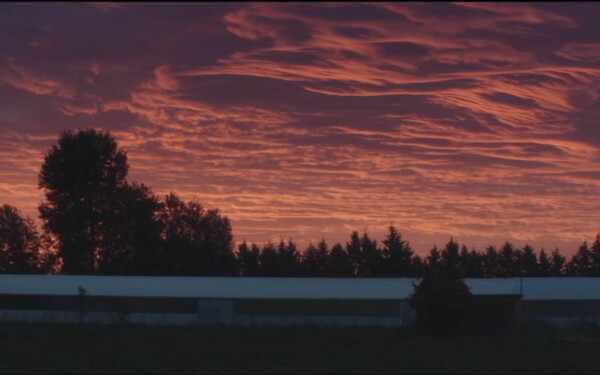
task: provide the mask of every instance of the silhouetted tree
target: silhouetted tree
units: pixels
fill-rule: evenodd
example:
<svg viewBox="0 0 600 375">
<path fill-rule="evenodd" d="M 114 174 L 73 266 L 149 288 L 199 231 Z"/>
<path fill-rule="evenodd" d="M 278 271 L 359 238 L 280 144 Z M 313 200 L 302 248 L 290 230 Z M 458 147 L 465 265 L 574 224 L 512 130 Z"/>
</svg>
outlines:
<svg viewBox="0 0 600 375">
<path fill-rule="evenodd" d="M 282 271 L 281 259 L 278 253 L 273 244 L 269 242 L 263 246 L 260 256 L 260 272 L 261 276 L 285 276 Z"/>
<path fill-rule="evenodd" d="M 594 276 L 600 276 L 600 234 L 597 234 L 597 235 L 593 244 L 592 245 L 591 249 L 592 267 L 591 274 Z"/>
<path fill-rule="evenodd" d="M 76 274 L 95 273 L 102 250 L 102 241 L 110 239 L 102 233 L 112 224 L 102 221 L 116 211 L 117 207 L 115 200 L 116 190 L 126 185 L 125 179 L 128 169 L 126 153 L 117 149 L 115 139 L 107 132 L 98 132 L 92 129 L 75 132 L 63 131 L 57 144 L 47 153 L 39 175 L 39 186 L 44 192 L 46 200 L 39 207 L 40 216 L 44 222 L 44 228 L 56 237 L 58 246 L 58 254 L 62 261 L 62 269 L 64 273 Z"/>
<path fill-rule="evenodd" d="M 318 251 L 316 247 L 311 243 L 304 252 L 301 257 L 301 261 L 302 275 L 311 277 L 322 276 L 322 271 L 320 268 Z"/>
<path fill-rule="evenodd" d="M 530 246 L 526 244 L 521 253 L 520 258 L 520 266 L 522 266 L 522 272 L 523 276 L 534 277 L 540 275 L 539 265 L 537 259 L 537 255 L 536 257 L 535 250 Z"/>
<path fill-rule="evenodd" d="M 512 271 L 510 277 L 520 277 L 524 276 L 523 254 L 523 251 L 520 249 L 515 249 L 514 253 Z"/>
<path fill-rule="evenodd" d="M 24 218 L 18 209 L 12 206 L 5 204 L 0 209 L 0 273 L 17 273 L 21 274 L 36 273 L 46 273 L 52 265 L 47 263 L 44 252 L 50 250 L 43 248 L 42 242 L 33 222 L 29 217 Z"/>
<path fill-rule="evenodd" d="M 326 276 L 335 277 L 350 277 L 354 276 L 354 267 L 347 252 L 344 249 L 341 244 L 338 243 L 332 247 L 328 260 L 327 267 Z"/>
<path fill-rule="evenodd" d="M 233 236 L 230 221 L 226 216 L 222 216 L 218 209 L 211 209 L 206 211 L 205 221 L 203 221 L 205 237 L 203 245 L 204 249 L 208 251 L 210 268 L 208 275 L 236 275 L 238 272 L 237 265 L 233 251 Z"/>
<path fill-rule="evenodd" d="M 500 275 L 499 258 L 498 253 L 496 249 L 493 245 L 489 245 L 486 249 L 483 255 L 483 272 L 485 277 L 496 277 Z"/>
<path fill-rule="evenodd" d="M 592 262 L 592 254 L 588 247 L 587 242 L 584 241 L 577 251 L 572 257 L 570 262 L 566 266 L 567 270 L 567 274 L 571 276 L 591 276 L 593 263 Z"/>
<path fill-rule="evenodd" d="M 307 248 L 302 255 L 301 260 L 302 274 L 306 276 L 318 277 L 319 276 L 325 276 L 328 272 L 328 261 L 329 253 L 327 245 L 324 239 L 318 244 L 318 248 L 311 244 Z"/>
<path fill-rule="evenodd" d="M 249 248 L 245 240 L 238 247 L 238 251 L 236 256 L 238 264 L 238 268 L 242 276 L 260 276 L 260 267 L 259 263 L 260 249 L 256 244 L 252 244 L 251 248 Z"/>
<path fill-rule="evenodd" d="M 101 225 L 102 232 L 101 249 L 97 262 L 97 272 L 102 274 L 143 275 L 161 274 L 168 273 L 161 263 L 161 234 L 164 224 L 159 215 L 164 206 L 146 185 L 128 184 L 115 189 L 113 212 L 103 211 L 101 215 L 102 223 L 109 223 L 109 225 Z"/>
<path fill-rule="evenodd" d="M 427 267 L 427 266 L 420 256 L 416 255 L 412 257 L 411 263 L 411 267 L 413 275 L 411 276 L 416 277 L 421 277 L 425 274 Z"/>
<path fill-rule="evenodd" d="M 448 268 L 452 268 L 459 272 L 462 275 L 464 271 L 460 268 L 459 245 L 453 238 L 452 237 L 448 243 L 445 246 L 441 253 L 441 260 L 444 267 Z"/>
<path fill-rule="evenodd" d="M 233 252 L 233 238 L 231 232 L 231 226 L 227 217 L 221 216 L 218 210 L 205 210 L 199 202 L 193 201 L 186 203 L 180 200 L 176 194 L 172 193 L 165 197 L 163 213 L 161 214 L 164 225 L 164 243 L 163 262 L 170 273 L 181 275 L 233 275 L 237 273 L 235 256 Z"/>
<path fill-rule="evenodd" d="M 359 235 L 357 231 L 352 231 L 350 242 L 346 242 L 346 251 L 349 257 L 351 263 L 354 269 L 354 274 L 358 276 L 361 263 L 362 265 L 361 243 Z"/>
<path fill-rule="evenodd" d="M 408 242 L 402 240 L 402 238 L 394 226 L 389 226 L 389 232 L 386 238 L 383 242 L 384 246 L 383 250 L 383 254 L 386 266 L 386 275 L 392 277 L 407 277 L 412 276 L 414 272 L 411 267 L 411 260 L 413 252 L 408 243 Z"/>
<path fill-rule="evenodd" d="M 564 274 L 565 270 L 566 263 L 566 259 L 560 252 L 558 248 L 556 248 L 551 254 L 551 265 L 550 272 L 551 276 L 561 276 Z"/>
<path fill-rule="evenodd" d="M 482 264 L 482 260 L 480 254 L 476 251 L 474 249 L 469 252 L 464 244 L 461 250 L 460 257 L 465 277 L 476 278 L 480 278 L 484 276 L 483 271 Z"/>
<path fill-rule="evenodd" d="M 551 275 L 551 262 L 546 253 L 544 249 L 542 248 L 540 252 L 538 257 L 539 271 L 539 276 L 546 277 Z"/>
<path fill-rule="evenodd" d="M 302 275 L 309 276 L 315 277 L 320 276 L 326 276 L 328 272 L 329 251 L 324 239 L 318 244 L 318 248 L 311 244 L 307 248 L 302 255 Z"/>
<path fill-rule="evenodd" d="M 324 237 L 319 243 L 317 247 L 318 263 L 320 272 L 322 276 L 324 276 L 328 273 L 329 265 L 329 261 L 330 253 L 327 245 L 324 239 Z"/>
<path fill-rule="evenodd" d="M 383 261 L 382 252 L 378 249 L 376 240 L 371 240 L 366 231 L 361 238 L 361 256 L 362 260 L 358 270 L 358 276 L 369 277 L 378 277 L 383 276 Z"/>
<path fill-rule="evenodd" d="M 458 255 L 458 262 L 459 266 L 462 271 L 464 276 L 467 277 L 467 272 L 469 260 L 469 252 L 467 247 L 463 244 Z"/>
<path fill-rule="evenodd" d="M 294 276 L 300 276 L 300 254 L 297 250 L 295 243 L 289 238 L 287 244 L 284 243 L 283 239 L 281 239 L 278 248 L 278 256 L 279 254 L 282 270 L 282 274 L 289 277 Z"/>
<path fill-rule="evenodd" d="M 430 254 L 426 257 L 425 262 L 426 268 L 426 272 L 436 269 L 440 267 L 442 263 L 441 260 L 441 256 L 439 251 L 435 245 L 434 246 L 430 251 Z"/>
<path fill-rule="evenodd" d="M 441 262 L 429 262 L 437 266 L 431 266 L 419 284 L 415 286 L 415 290 L 410 298 L 410 302 L 417 312 L 417 324 L 434 334 L 443 334 L 452 330 L 464 328 L 467 321 L 470 303 L 472 295 L 456 267 L 447 267 Z M 435 255 L 429 257 L 435 260 Z M 438 250 L 434 248 L 432 254 Z"/>
<path fill-rule="evenodd" d="M 519 276 L 520 274 L 518 255 L 516 254 L 512 244 L 506 241 L 499 253 L 498 259 L 499 267 L 499 276 L 504 277 L 510 277 Z"/>
</svg>

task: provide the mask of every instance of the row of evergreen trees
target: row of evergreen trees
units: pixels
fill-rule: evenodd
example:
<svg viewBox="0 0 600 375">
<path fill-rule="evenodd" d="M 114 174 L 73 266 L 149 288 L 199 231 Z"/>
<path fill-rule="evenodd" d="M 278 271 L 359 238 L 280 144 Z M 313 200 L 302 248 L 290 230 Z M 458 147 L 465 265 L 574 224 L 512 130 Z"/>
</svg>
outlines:
<svg viewBox="0 0 600 375">
<path fill-rule="evenodd" d="M 261 246 L 242 242 L 234 253 L 230 226 L 227 219 L 219 216 L 217 211 L 205 211 L 195 202 L 184 203 L 175 194 L 168 195 L 156 221 L 159 233 L 142 233 L 144 240 L 142 244 L 150 254 L 151 261 L 140 260 L 131 247 L 122 250 L 122 256 L 111 255 L 112 247 L 98 255 L 95 268 L 83 269 L 65 269 L 65 263 L 55 250 L 56 244 L 49 234 L 40 235 L 31 219 L 22 217 L 16 208 L 6 205 L 0 208 L 0 273 L 13 273 L 136 274 L 178 275 L 225 275 L 289 277 L 420 277 L 437 265 L 458 269 L 464 277 L 521 277 L 570 276 L 600 276 L 600 235 L 591 246 L 584 242 L 569 260 L 556 249 L 548 254 L 543 248 L 538 254 L 529 244 L 519 250 L 507 241 L 500 249 L 490 245 L 483 251 L 469 250 L 452 239 L 440 250 L 435 246 L 426 257 L 417 256 L 395 227 L 391 226 L 381 246 L 366 233 L 361 236 L 355 231 L 344 245 L 338 243 L 330 248 L 324 240 L 316 245 L 311 244 L 301 252 L 292 240 L 280 241 L 277 245 L 270 242 Z"/>
<path fill-rule="evenodd" d="M 115 139 L 107 132 L 99 132 L 92 129 L 62 132 L 58 142 L 47 153 L 40 171 L 38 183 L 46 198 L 38 207 L 43 226 L 40 232 L 30 218 L 24 218 L 15 207 L 5 205 L 0 208 L 0 273 L 120 274 L 127 275 L 205 275 L 355 277 L 419 277 L 439 265 L 451 266 L 467 277 L 561 276 L 600 276 L 600 237 L 596 238 L 590 249 L 585 241 L 569 261 L 556 249 L 549 254 L 542 249 L 538 255 L 529 245 L 517 250 L 508 242 L 499 249 L 490 246 L 482 252 L 470 250 L 451 239 L 440 252 L 435 246 L 425 258 L 415 255 L 410 246 L 392 225 L 381 246 L 366 233 L 352 232 L 349 242 L 328 247 L 324 240 L 301 251 L 291 239 L 277 244 L 267 243 L 261 247 L 243 242 L 235 252 L 230 221 L 217 210 L 205 210 L 198 201 L 183 202 L 174 192 L 162 198 L 155 195 L 148 186 L 126 181 L 128 168 L 126 152 L 118 149 Z"/>
<path fill-rule="evenodd" d="M 435 246 L 426 257 L 415 255 L 408 242 L 404 241 L 394 226 L 390 226 L 389 231 L 381 247 L 365 233 L 361 237 L 357 232 L 353 232 L 349 241 L 344 245 L 337 243 L 330 250 L 324 240 L 316 246 L 311 244 L 301 253 L 297 251 L 296 246 L 292 241 L 280 241 L 278 246 L 268 243 L 261 248 L 255 244 L 249 245 L 244 242 L 238 246 L 236 257 L 239 274 L 245 276 L 302 276 L 325 277 L 421 277 L 432 269 L 441 267 L 455 269 L 464 277 L 521 277 L 576 276 L 600 276 L 600 239 L 598 235 L 591 249 L 585 241 L 569 261 L 556 249 L 549 254 L 543 249 L 538 253 L 528 244 L 522 249 L 517 249 L 507 241 L 499 250 L 494 246 L 489 246 L 483 251 L 470 250 L 451 239 L 440 252 Z"/>
</svg>

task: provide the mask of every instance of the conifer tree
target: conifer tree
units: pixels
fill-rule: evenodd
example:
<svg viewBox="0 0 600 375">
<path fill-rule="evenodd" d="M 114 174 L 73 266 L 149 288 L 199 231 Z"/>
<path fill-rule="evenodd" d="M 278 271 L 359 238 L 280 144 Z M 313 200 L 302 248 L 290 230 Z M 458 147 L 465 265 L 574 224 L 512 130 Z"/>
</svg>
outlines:
<svg viewBox="0 0 600 375">
<path fill-rule="evenodd" d="M 379 277 L 384 276 L 383 267 L 383 261 L 382 252 L 378 249 L 376 240 L 371 240 L 366 231 L 361 238 L 361 255 L 362 261 L 359 267 L 358 275 L 365 277 Z"/>
<path fill-rule="evenodd" d="M 301 261 L 302 275 L 312 277 L 323 276 L 320 267 L 319 256 L 317 248 L 311 243 L 305 250 L 301 257 Z"/>
<path fill-rule="evenodd" d="M 546 253 L 544 249 L 542 248 L 540 252 L 538 257 L 539 271 L 539 276 L 545 277 L 551 275 L 551 262 Z"/>
<path fill-rule="evenodd" d="M 600 232 L 596 237 L 594 242 L 592 245 L 591 250 L 592 266 L 591 275 L 596 276 L 600 276 Z"/>
<path fill-rule="evenodd" d="M 483 255 L 483 271 L 485 277 L 498 277 L 500 273 L 499 266 L 499 259 L 498 253 L 496 249 L 493 245 L 489 245 L 486 249 Z"/>
<path fill-rule="evenodd" d="M 383 250 L 383 254 L 386 266 L 386 275 L 392 277 L 409 277 L 414 273 L 411 267 L 411 259 L 413 252 L 407 241 L 402 240 L 402 236 L 398 232 L 394 226 L 389 226 L 389 232 L 386 238 L 383 242 L 384 246 Z"/>
<path fill-rule="evenodd" d="M 550 261 L 551 265 L 550 270 L 550 274 L 553 276 L 561 276 L 565 273 L 566 259 L 560 252 L 558 248 L 554 248 L 556 249 L 551 253 L 551 257 Z"/>
<path fill-rule="evenodd" d="M 540 268 L 535 251 L 531 246 L 525 245 L 521 254 L 521 262 L 520 266 L 522 267 L 522 272 L 523 276 L 535 277 L 540 275 Z"/>
<path fill-rule="evenodd" d="M 354 267 L 347 252 L 344 249 L 341 244 L 338 243 L 332 247 L 330 254 L 328 258 L 327 269 L 326 276 L 335 277 L 351 277 L 355 276 Z"/>
<path fill-rule="evenodd" d="M 242 276 L 258 276 L 260 273 L 259 260 L 260 252 L 259 248 L 256 244 L 252 244 L 250 249 L 245 240 L 238 246 L 238 251 L 236 257 L 238 264 L 238 268 Z"/>
<path fill-rule="evenodd" d="M 274 245 L 270 242 L 262 246 L 263 247 L 259 258 L 260 262 L 260 275 L 263 276 L 276 277 L 287 276 L 283 273 L 282 268 L 281 259 Z"/>
<path fill-rule="evenodd" d="M 572 276 L 591 276 L 593 271 L 593 265 L 592 254 L 588 246 L 585 240 L 572 257 L 570 261 L 566 266 L 568 274 Z"/>
</svg>

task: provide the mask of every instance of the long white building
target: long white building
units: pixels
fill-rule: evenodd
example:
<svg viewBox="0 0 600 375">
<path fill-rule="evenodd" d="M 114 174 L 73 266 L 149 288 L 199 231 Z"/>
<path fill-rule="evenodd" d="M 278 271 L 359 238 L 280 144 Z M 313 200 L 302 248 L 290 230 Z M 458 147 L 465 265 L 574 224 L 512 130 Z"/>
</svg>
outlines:
<svg viewBox="0 0 600 375">
<path fill-rule="evenodd" d="M 291 324 L 400 326 L 414 320 L 414 311 L 407 301 L 419 280 L 402 278 L 274 278 L 252 277 L 179 277 L 111 276 L 23 275 L 0 275 L 0 321 L 86 322 L 93 323 L 128 322 L 154 324 Z M 537 318 L 564 324 L 600 319 L 600 278 L 527 278 L 465 279 L 475 296 L 512 296 L 519 299 L 519 316 L 523 318 Z"/>
</svg>

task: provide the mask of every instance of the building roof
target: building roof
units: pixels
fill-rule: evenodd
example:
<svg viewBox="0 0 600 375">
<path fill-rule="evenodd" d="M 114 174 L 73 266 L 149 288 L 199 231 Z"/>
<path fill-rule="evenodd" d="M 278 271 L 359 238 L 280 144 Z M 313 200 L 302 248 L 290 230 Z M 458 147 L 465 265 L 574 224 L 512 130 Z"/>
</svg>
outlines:
<svg viewBox="0 0 600 375">
<path fill-rule="evenodd" d="M 23 294 L 76 295 L 80 293 L 79 287 L 82 287 L 87 295 L 109 296 L 227 298 L 358 299 L 399 299 L 408 298 L 414 291 L 413 283 L 418 283 L 420 279 L 400 278 L 279 278 L 257 277 L 187 277 L 147 276 L 90 276 L 68 275 L 0 275 L 0 294 Z M 522 287 L 524 300 L 578 300 L 600 299 L 600 278 L 585 278 L 548 277 L 544 278 L 524 278 Z M 521 286 L 521 278 L 487 278 L 483 279 L 465 279 L 473 294 L 520 294 Z"/>
</svg>

